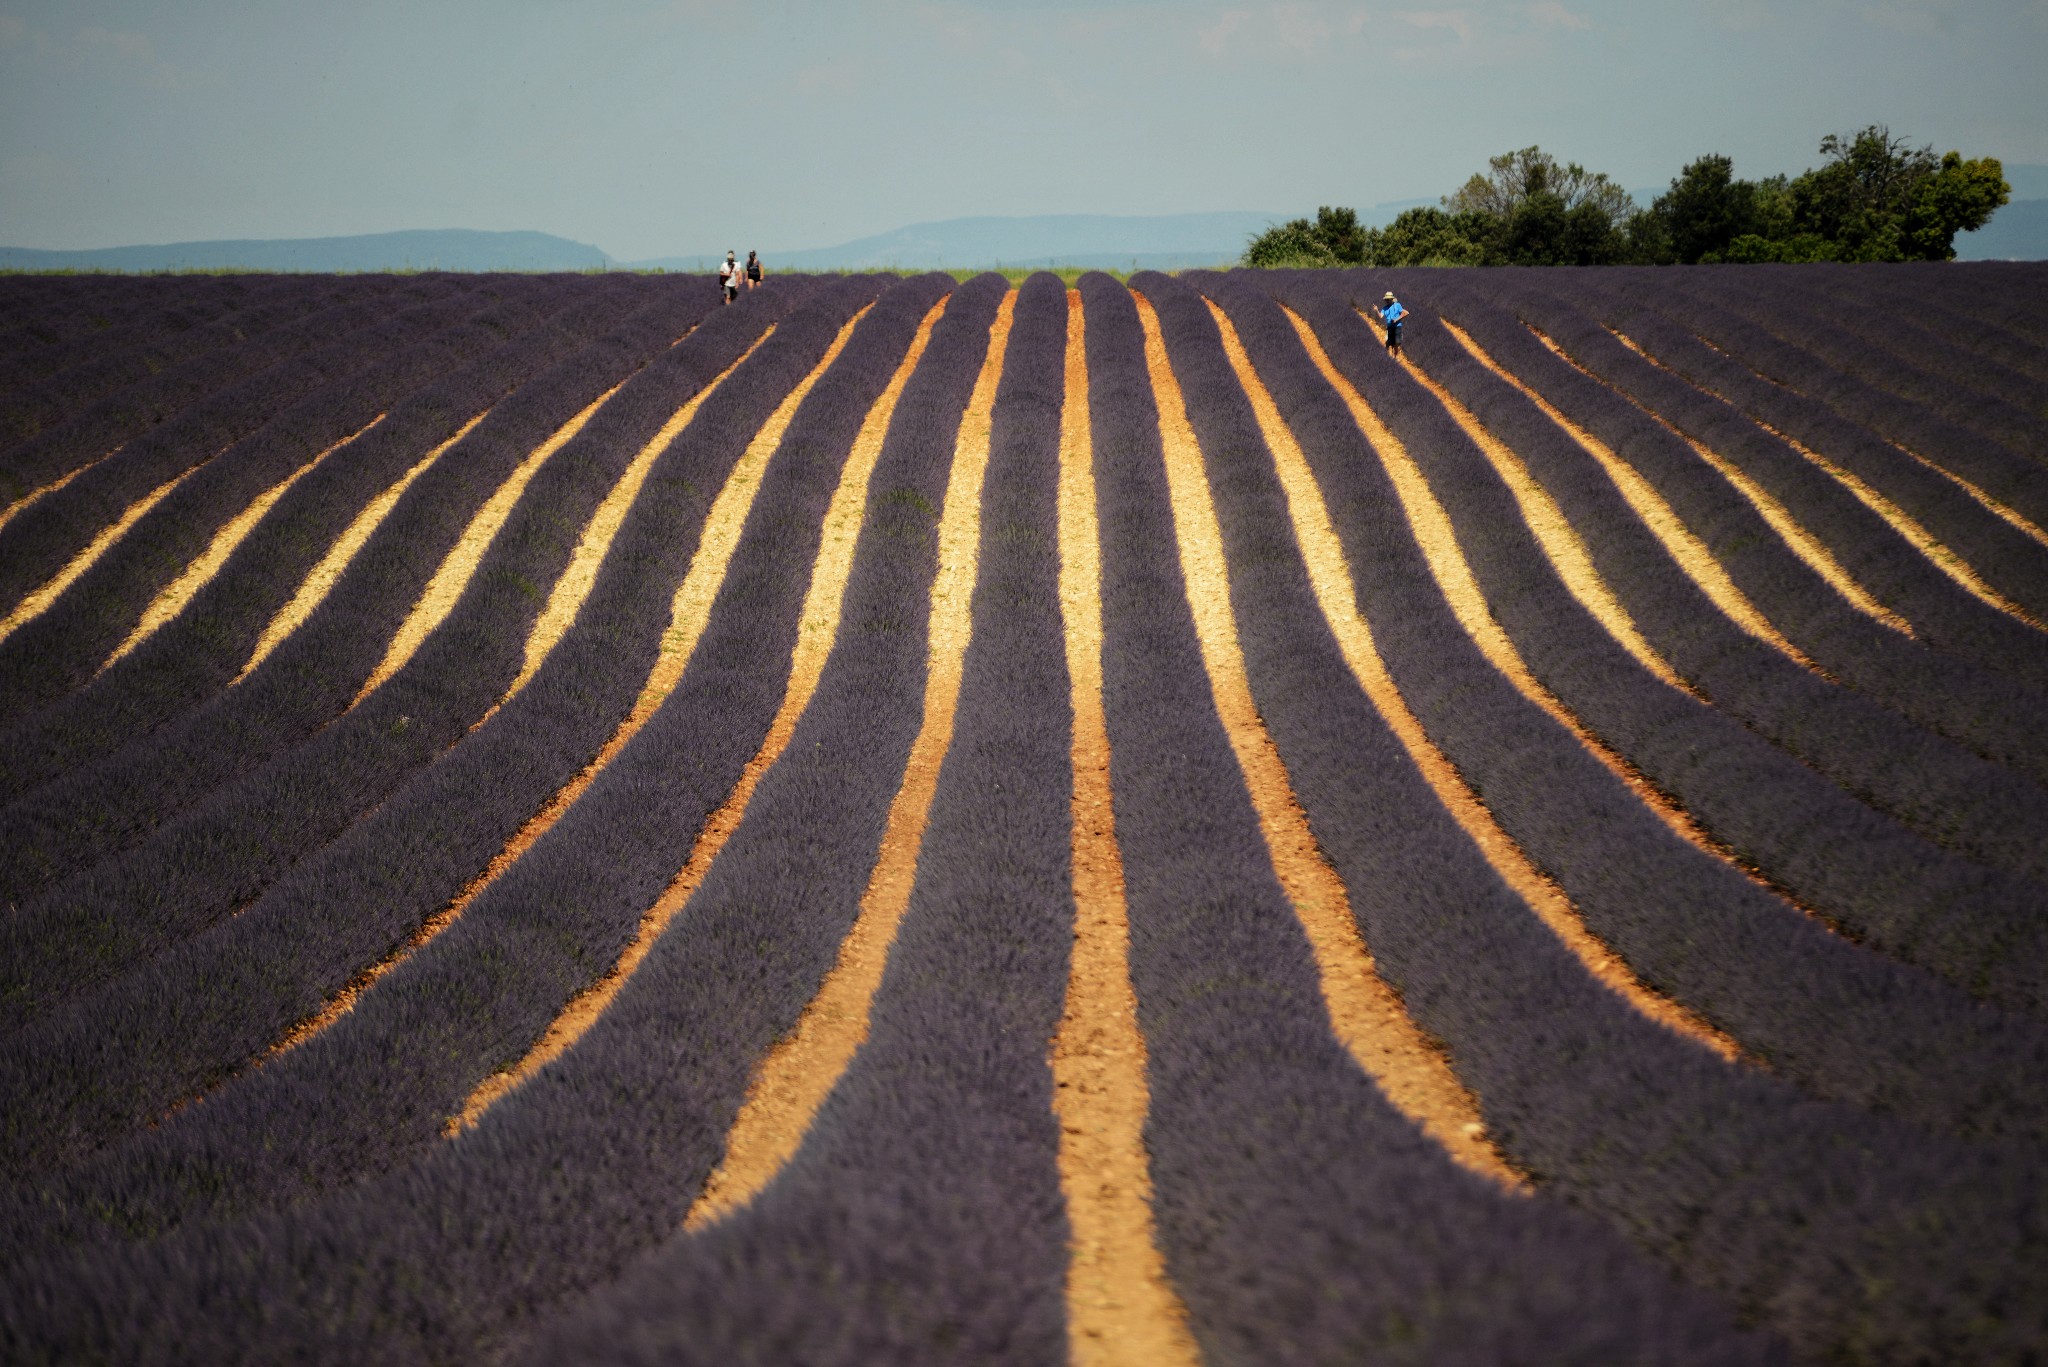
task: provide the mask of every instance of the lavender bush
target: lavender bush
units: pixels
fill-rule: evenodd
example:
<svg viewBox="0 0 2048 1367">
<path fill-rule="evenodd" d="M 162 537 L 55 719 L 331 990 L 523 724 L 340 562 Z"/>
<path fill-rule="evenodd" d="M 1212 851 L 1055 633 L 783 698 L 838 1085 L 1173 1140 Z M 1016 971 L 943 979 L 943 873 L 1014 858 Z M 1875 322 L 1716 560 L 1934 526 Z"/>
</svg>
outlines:
<svg viewBox="0 0 2048 1367">
<path fill-rule="evenodd" d="M 131 534 L 109 548 L 51 607 L 0 644 L 0 718 L 17 719 L 87 683 L 128 635 L 154 598 L 208 548 L 216 533 L 261 495 L 326 450 L 346 441 L 427 385 L 489 354 L 506 332 L 525 333 L 545 315 L 530 298 L 511 310 L 494 306 L 451 327 L 424 317 L 369 343 L 374 361 L 275 414 L 259 430 L 206 462 L 148 513 Z M 357 452 L 347 448 L 322 465 L 355 466 Z"/>
<path fill-rule="evenodd" d="M 522 664 L 526 636 L 589 517 L 640 447 L 680 405 L 733 361 L 769 319 L 757 308 L 719 329 L 701 330 L 628 382 L 580 433 L 538 471 L 454 608 L 405 666 L 356 707 L 297 747 L 222 787 L 154 830 L 142 844 L 54 886 L 25 906 L 0 945 L 0 1029 L 35 1013 L 41 1003 L 85 989 L 212 924 L 253 899 L 297 860 L 339 834 L 409 775 L 456 742 L 501 698 Z M 81 925 L 105 926 L 107 933 L 83 939 L 72 932 Z"/>
<path fill-rule="evenodd" d="M 263 630 L 294 593 L 316 561 L 361 511 L 418 461 L 504 398 L 626 321 L 636 301 L 622 291 L 590 292 L 566 288 L 544 299 L 554 312 L 527 332 L 435 381 L 392 408 L 383 421 L 352 444 L 347 460 L 327 461 L 294 485 L 180 615 L 81 689 L 11 728 L 0 741 L 0 798 L 11 799 L 135 740 L 229 684 L 249 658 Z M 665 302 L 647 306 L 671 327 L 677 323 L 674 306 Z"/>
<path fill-rule="evenodd" d="M 576 351 L 493 407 L 483 421 L 407 490 L 319 606 L 244 682 L 222 693 L 218 686 L 192 710 L 152 735 L 111 738 L 122 748 L 73 770 L 0 813 L 0 897 L 21 902 L 57 879 L 140 840 L 154 827 L 237 775 L 247 773 L 342 712 L 380 661 L 386 645 L 476 511 L 516 466 L 572 416 L 669 349 L 692 315 L 689 304 L 660 301 L 640 310 L 602 339 Z M 742 347 L 766 324 L 762 314 L 751 310 L 737 322 L 719 324 L 727 345 Z M 208 673 L 240 671 L 248 654 L 219 656 L 195 643 Z M 59 746 L 68 743 L 74 712 L 52 710 L 47 717 Z M 88 714 L 104 695 L 88 688 L 74 705 Z M 788 295 L 776 292 L 753 305 L 773 313 Z M 121 690 L 133 674 L 110 675 L 107 691 Z M 38 751 L 26 743 L 24 763 L 33 764 Z"/>
<path fill-rule="evenodd" d="M 407 318 L 446 328 L 477 309 L 463 285 L 423 281 L 407 289 L 413 308 L 394 311 L 389 300 L 359 300 L 276 328 L 218 358 L 206 357 L 126 390 L 23 446 L 7 459 L 7 484 L 26 492 L 91 463 L 72 482 L 14 516 L 0 531 L 0 603 L 10 609 L 59 570 L 129 506 L 157 487 L 251 434 L 281 410 L 323 386 L 375 361 L 382 350 L 405 335 Z M 181 382 L 186 390 L 203 387 L 204 398 L 177 406 Z"/>
</svg>

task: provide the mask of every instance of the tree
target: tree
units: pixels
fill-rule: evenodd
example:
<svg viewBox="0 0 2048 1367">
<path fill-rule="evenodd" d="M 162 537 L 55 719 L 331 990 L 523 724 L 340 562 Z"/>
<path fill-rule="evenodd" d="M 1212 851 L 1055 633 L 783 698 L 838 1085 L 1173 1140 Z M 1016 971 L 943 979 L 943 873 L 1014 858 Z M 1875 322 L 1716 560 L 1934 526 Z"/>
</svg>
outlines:
<svg viewBox="0 0 2048 1367">
<path fill-rule="evenodd" d="M 1881 125 L 1870 125 L 1854 135 L 1827 134 L 1819 148 L 1829 161 L 1790 182 L 1794 234 L 1814 234 L 1833 246 L 1835 259 L 1852 261 L 1952 260 L 1954 233 L 1981 226 L 2009 198 L 2010 188 L 1995 157 L 1965 161 L 1957 151 L 1937 158 L 1930 145 L 1916 149 Z"/>
<path fill-rule="evenodd" d="M 1656 244 L 1646 254 L 1658 261 L 1692 264 L 1725 251 L 1738 236 L 1759 233 L 1757 186 L 1734 178 L 1732 158 L 1719 154 L 1708 154 L 1687 165 L 1648 211 Z"/>
<path fill-rule="evenodd" d="M 1363 228 L 1354 209 L 1320 206 L 1314 221 L 1305 218 L 1290 220 L 1251 238 L 1243 256 L 1244 265 L 1258 267 L 1355 265 L 1366 263 L 1365 246 L 1370 229 Z"/>
<path fill-rule="evenodd" d="M 1457 191 L 1441 201 L 1450 212 L 1477 212 L 1502 221 L 1510 220 L 1517 209 L 1533 197 L 1547 193 L 1561 200 L 1566 212 L 1591 203 L 1613 225 L 1625 223 L 1637 209 L 1630 194 L 1603 173 L 1590 173 L 1574 162 L 1560 166 L 1553 156 L 1533 146 L 1490 158 L 1488 173 L 1474 175 Z"/>
<path fill-rule="evenodd" d="M 1632 197 L 1603 173 L 1590 173 L 1576 163 L 1559 164 L 1554 157 L 1534 146 L 1490 158 L 1488 174 L 1476 174 L 1442 204 L 1454 214 L 1473 214 L 1494 222 L 1487 264 L 1550 265 L 1608 264 L 1626 260 L 1631 255 L 1627 227 L 1637 212 Z"/>
<path fill-rule="evenodd" d="M 1490 159 L 1488 175 L 1476 175 L 1438 208 L 1410 208 L 1383 229 L 1362 228 L 1355 210 L 1322 206 L 1314 219 L 1295 219 L 1269 229 L 1250 240 L 1243 261 L 1251 266 L 1606 264 L 1630 259 L 1633 249 L 1628 227 L 1636 216 L 1632 198 L 1604 174 L 1589 173 L 1576 164 L 1563 164 L 1534 146 Z"/>
<path fill-rule="evenodd" d="M 1242 258 L 1243 264 L 1250 267 L 1267 268 L 1335 265 L 1334 259 L 1316 238 L 1310 221 L 1304 217 L 1270 227 L 1250 239 Z"/>
<path fill-rule="evenodd" d="M 1465 266 L 1486 264 L 1493 253 L 1498 226 L 1484 214 L 1469 212 L 1451 214 L 1440 208 L 1420 207 L 1403 211 L 1384 229 L 1368 230 L 1364 263 L 1382 267 L 1407 266 Z"/>
<path fill-rule="evenodd" d="M 1819 144 L 1826 163 L 1795 178 L 1779 175 L 1753 182 L 1735 178 L 1731 158 L 1717 153 L 1696 158 L 1644 212 L 1609 176 L 1559 161 L 1536 145 L 1497 156 L 1436 208 L 1408 209 L 1382 230 L 1361 227 L 1355 210 L 1322 206 L 1314 219 L 1294 219 L 1252 238 L 1243 261 L 1252 266 L 1593 265 L 1625 262 L 1672 263 L 1952 260 L 1955 233 L 1981 227 L 2011 195 L 1999 161 L 1913 147 L 1878 124 L 1852 134 L 1828 134 Z"/>
<path fill-rule="evenodd" d="M 1996 158 L 1963 159 L 1957 150 L 1944 153 L 1939 168 L 1917 186 L 1905 220 L 1904 245 L 1908 259 L 1951 260 L 1955 255 L 1953 240 L 1956 232 L 1980 229 L 1997 209 L 2010 201 L 2011 188 L 2002 175 L 2002 165 Z"/>
</svg>

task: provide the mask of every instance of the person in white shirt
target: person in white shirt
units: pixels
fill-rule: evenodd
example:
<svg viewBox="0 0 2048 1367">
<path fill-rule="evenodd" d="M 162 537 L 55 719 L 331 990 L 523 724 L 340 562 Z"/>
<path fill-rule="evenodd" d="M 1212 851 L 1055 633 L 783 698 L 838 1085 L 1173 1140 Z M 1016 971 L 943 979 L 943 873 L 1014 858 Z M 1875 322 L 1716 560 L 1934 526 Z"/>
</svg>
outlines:
<svg viewBox="0 0 2048 1367">
<path fill-rule="evenodd" d="M 722 287 L 724 303 L 728 306 L 736 300 L 741 280 L 741 269 L 736 261 L 734 252 L 729 250 L 719 268 L 718 276 Z"/>
</svg>

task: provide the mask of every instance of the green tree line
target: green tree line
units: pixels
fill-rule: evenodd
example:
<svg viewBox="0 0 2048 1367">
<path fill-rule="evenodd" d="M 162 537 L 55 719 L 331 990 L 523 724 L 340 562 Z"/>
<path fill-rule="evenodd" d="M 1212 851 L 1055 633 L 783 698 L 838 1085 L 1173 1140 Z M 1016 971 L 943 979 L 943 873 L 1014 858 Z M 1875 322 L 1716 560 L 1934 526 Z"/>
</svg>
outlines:
<svg viewBox="0 0 2048 1367">
<path fill-rule="evenodd" d="M 1955 233 L 1980 228 L 2011 196 L 2000 161 L 1914 147 L 1879 124 L 1850 135 L 1829 134 L 1820 143 L 1823 164 L 1792 177 L 1783 174 L 1755 181 L 1734 178 L 1732 158 L 1713 153 L 1691 161 L 1647 209 L 1607 176 L 1556 159 L 1536 146 L 1502 154 L 1437 206 L 1407 209 L 1382 229 L 1363 226 L 1353 208 L 1320 207 L 1315 217 L 1291 220 L 1252 238 L 1242 260 L 1250 266 L 1318 266 L 1691 264 L 1725 262 L 1891 261 L 1953 259 Z"/>
</svg>

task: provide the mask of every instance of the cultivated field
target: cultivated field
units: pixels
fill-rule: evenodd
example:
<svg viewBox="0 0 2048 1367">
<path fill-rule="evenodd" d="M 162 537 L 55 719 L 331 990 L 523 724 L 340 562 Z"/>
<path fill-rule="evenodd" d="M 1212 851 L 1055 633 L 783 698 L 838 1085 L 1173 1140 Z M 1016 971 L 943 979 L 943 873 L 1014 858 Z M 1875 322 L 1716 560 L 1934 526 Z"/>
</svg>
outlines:
<svg viewBox="0 0 2048 1367">
<path fill-rule="evenodd" d="M 634 276 L 0 278 L 0 1360 L 25 1362 L 1400 1363 L 2042 1362 L 2048 1328 L 2048 266 L 1979 266 L 1101 275 L 778 279 L 725 309 L 708 281 Z M 1404 363 L 1385 354 L 1368 307 L 1391 285 L 1414 310 Z"/>
</svg>

